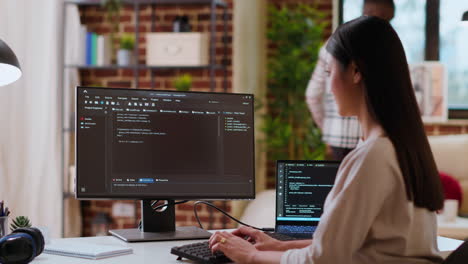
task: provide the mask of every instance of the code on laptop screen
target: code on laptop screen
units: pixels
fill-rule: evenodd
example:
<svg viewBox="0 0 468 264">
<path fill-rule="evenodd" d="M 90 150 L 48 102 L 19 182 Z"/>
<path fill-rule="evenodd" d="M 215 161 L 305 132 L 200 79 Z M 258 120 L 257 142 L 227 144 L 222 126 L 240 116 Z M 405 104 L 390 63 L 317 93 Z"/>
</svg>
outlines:
<svg viewBox="0 0 468 264">
<path fill-rule="evenodd" d="M 293 222 L 300 223 L 307 225 L 314 222 L 317 224 L 323 212 L 323 208 L 325 200 L 333 185 L 339 166 L 338 162 L 317 161 L 303 162 L 289 162 L 278 162 L 278 166 L 277 171 L 278 175 L 277 180 L 277 200 L 276 220 L 285 224 Z"/>
</svg>

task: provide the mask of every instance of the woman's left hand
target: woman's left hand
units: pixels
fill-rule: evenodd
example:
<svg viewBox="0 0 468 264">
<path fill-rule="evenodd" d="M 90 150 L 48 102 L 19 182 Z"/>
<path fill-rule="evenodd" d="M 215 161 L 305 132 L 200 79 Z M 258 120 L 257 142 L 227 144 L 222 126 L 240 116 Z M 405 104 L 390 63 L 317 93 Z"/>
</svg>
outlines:
<svg viewBox="0 0 468 264">
<path fill-rule="evenodd" d="M 252 263 L 257 250 L 251 243 L 244 239 L 225 231 L 223 232 L 216 232 L 210 239 L 210 241 L 213 241 L 211 249 L 213 252 L 218 251 L 222 252 L 234 262 L 239 263 Z"/>
</svg>

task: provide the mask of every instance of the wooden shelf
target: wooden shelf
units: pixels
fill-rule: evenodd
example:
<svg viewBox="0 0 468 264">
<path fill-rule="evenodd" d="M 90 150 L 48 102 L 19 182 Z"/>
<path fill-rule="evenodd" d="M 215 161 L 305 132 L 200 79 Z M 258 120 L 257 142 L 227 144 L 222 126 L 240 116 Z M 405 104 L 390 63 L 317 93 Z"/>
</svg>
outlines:
<svg viewBox="0 0 468 264">
<path fill-rule="evenodd" d="M 190 4 L 205 5 L 209 5 L 213 3 L 217 6 L 227 7 L 227 3 L 222 0 L 122 0 L 122 3 L 127 5 L 140 4 L 145 4 L 168 5 L 179 5 Z M 101 0 L 65 0 L 66 4 L 87 5 L 101 5 Z"/>
<path fill-rule="evenodd" d="M 424 125 L 434 125 L 453 126 L 468 126 L 468 119 L 449 119 L 445 121 L 432 121 L 424 122 Z"/>
<path fill-rule="evenodd" d="M 212 68 L 217 69 L 224 69 L 227 67 L 223 65 L 213 65 L 191 66 L 160 66 L 138 65 L 129 65 L 125 66 L 117 65 L 104 65 L 100 66 L 96 65 L 75 65 L 71 64 L 73 65 L 65 65 L 66 68 L 89 69 L 101 70 L 116 69 L 130 69 L 147 70 L 145 69 L 153 70 L 157 70 L 180 69 L 208 69 Z"/>
</svg>

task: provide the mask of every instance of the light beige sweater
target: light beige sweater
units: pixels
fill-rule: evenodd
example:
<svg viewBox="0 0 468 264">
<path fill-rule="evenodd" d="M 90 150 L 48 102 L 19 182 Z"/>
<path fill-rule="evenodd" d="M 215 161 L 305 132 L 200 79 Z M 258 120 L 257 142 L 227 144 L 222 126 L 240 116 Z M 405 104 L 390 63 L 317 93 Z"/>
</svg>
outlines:
<svg viewBox="0 0 468 264">
<path fill-rule="evenodd" d="M 281 263 L 347 264 L 384 263 L 406 264 L 419 263 L 441 263 L 442 259 L 437 248 L 436 219 L 436 214 L 425 209 L 415 207 L 413 203 L 407 200 L 403 178 L 393 145 L 387 137 L 377 137 L 360 143 L 343 161 L 339 169 L 335 184 L 327 198 L 324 207 L 324 212 L 314 236 L 311 246 L 301 249 L 285 251 L 281 259 Z"/>
</svg>

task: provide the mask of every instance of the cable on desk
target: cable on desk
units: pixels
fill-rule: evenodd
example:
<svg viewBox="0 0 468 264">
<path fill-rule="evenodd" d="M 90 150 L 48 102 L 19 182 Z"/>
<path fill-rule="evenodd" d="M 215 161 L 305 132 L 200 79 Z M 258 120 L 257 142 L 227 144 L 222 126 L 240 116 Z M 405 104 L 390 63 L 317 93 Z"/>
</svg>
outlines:
<svg viewBox="0 0 468 264">
<path fill-rule="evenodd" d="M 194 212 L 194 214 L 198 223 L 200 227 L 200 228 L 204 229 L 199 219 L 197 211 L 197 205 L 200 204 L 204 204 L 213 208 L 217 210 L 234 221 L 242 225 L 247 226 L 253 228 L 257 230 L 264 231 L 274 231 L 274 229 L 272 228 L 260 228 L 249 225 L 233 217 L 223 210 L 219 208 L 211 203 L 204 201 L 198 201 L 194 203 L 194 208 L 193 206 Z"/>
</svg>

